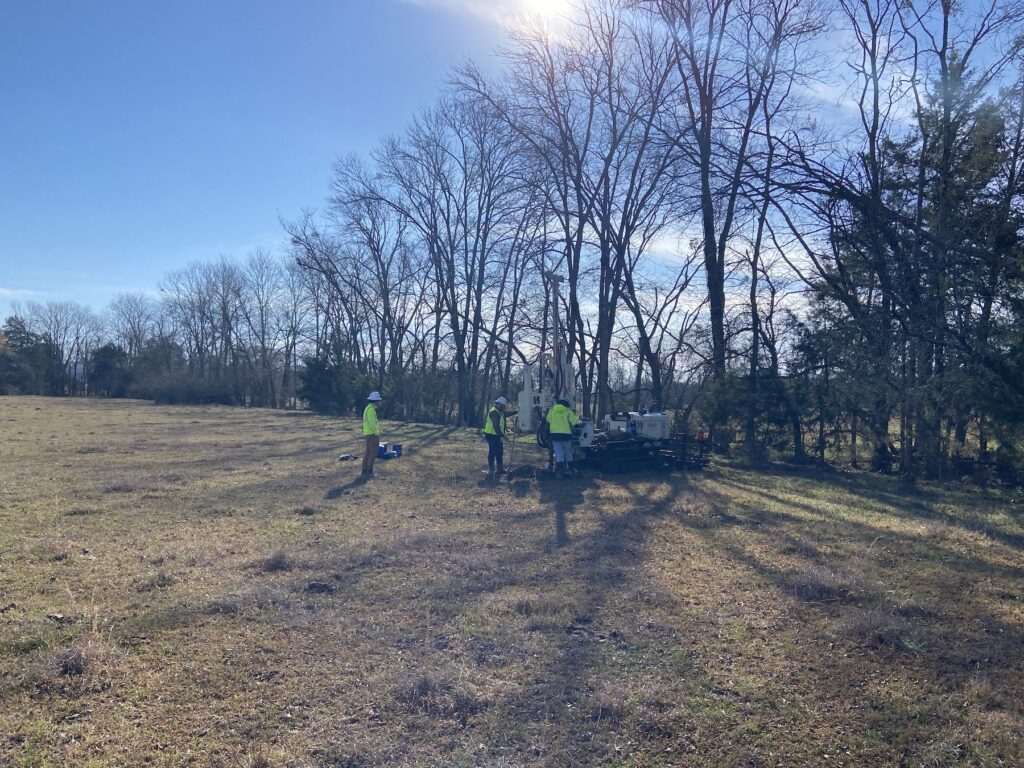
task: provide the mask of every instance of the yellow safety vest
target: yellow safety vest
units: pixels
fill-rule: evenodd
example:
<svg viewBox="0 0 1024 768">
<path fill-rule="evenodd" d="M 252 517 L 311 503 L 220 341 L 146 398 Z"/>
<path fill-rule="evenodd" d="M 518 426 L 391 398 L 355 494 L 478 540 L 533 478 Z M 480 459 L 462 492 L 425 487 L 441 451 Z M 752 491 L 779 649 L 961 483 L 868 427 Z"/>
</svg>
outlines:
<svg viewBox="0 0 1024 768">
<path fill-rule="evenodd" d="M 578 418 L 573 410 L 561 404 L 557 404 L 549 410 L 546 419 L 552 434 L 572 434 L 572 426 L 578 422 Z"/>
<path fill-rule="evenodd" d="M 363 436 L 379 436 L 380 432 L 378 422 L 375 406 L 373 403 L 368 403 L 365 408 L 363 414 Z"/>
<path fill-rule="evenodd" d="M 505 434 L 506 424 L 505 415 L 494 405 L 490 410 L 485 418 L 485 422 L 484 433 L 488 435 L 501 436 Z M 496 433 L 491 415 L 496 412 L 499 414 L 500 420 L 500 431 Z"/>
</svg>

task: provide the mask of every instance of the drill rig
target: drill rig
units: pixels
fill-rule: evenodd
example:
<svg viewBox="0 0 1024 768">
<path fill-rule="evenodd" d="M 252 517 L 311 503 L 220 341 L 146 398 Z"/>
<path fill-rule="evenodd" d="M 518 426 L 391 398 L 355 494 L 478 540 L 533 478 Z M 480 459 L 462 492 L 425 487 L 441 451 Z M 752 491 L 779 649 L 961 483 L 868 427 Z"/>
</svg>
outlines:
<svg viewBox="0 0 1024 768">
<path fill-rule="evenodd" d="M 599 430 L 592 421 L 583 420 L 574 427 L 572 443 L 575 458 L 604 472 L 620 471 L 669 470 L 680 468 L 699 468 L 707 464 L 707 446 L 684 435 L 671 435 L 669 415 L 662 413 L 632 412 L 614 412 L 603 417 Z M 560 315 L 559 276 L 545 272 L 549 288 L 546 300 L 551 310 L 552 321 L 548 329 L 549 337 L 543 340 L 536 367 L 528 365 L 524 368 L 524 387 L 519 396 L 518 428 L 527 432 L 536 432 L 538 443 L 545 448 L 550 448 L 545 417 L 558 399 L 566 399 L 575 410 L 577 401 L 574 369 L 564 343 Z"/>
<path fill-rule="evenodd" d="M 564 344 L 561 324 L 559 287 L 562 278 L 547 271 L 545 277 L 550 287 L 546 301 L 552 312 L 552 321 L 549 331 L 550 337 L 543 340 L 538 357 L 536 382 L 534 375 L 534 366 L 527 365 L 524 369 L 524 387 L 518 396 L 519 404 L 518 427 L 527 432 L 537 432 L 539 437 L 543 435 L 546 415 L 559 399 L 568 400 L 572 409 L 576 407 L 575 371 Z M 593 434 L 593 423 L 584 421 L 578 426 L 592 438 Z"/>
</svg>

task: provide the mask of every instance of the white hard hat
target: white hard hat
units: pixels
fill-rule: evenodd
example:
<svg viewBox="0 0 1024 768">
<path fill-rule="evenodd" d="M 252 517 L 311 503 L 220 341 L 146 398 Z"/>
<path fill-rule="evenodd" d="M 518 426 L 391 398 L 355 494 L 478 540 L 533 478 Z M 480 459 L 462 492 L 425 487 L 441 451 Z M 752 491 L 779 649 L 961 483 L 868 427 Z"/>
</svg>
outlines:
<svg viewBox="0 0 1024 768">
<path fill-rule="evenodd" d="M 503 396 L 502 396 L 495 399 L 493 403 L 500 405 L 506 405 L 508 404 L 508 400 Z"/>
<path fill-rule="evenodd" d="M 373 402 L 381 401 L 383 399 L 378 391 L 373 391 L 368 395 L 367 400 Z"/>
</svg>

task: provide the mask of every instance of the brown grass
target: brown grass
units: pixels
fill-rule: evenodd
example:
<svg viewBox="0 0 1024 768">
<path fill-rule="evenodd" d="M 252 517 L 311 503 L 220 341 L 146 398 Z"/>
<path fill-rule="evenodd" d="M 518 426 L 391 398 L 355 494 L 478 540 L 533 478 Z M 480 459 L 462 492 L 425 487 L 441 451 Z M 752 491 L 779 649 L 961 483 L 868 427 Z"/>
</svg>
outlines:
<svg viewBox="0 0 1024 768">
<path fill-rule="evenodd" d="M 269 573 L 289 571 L 294 567 L 291 559 L 288 554 L 282 551 L 278 551 L 266 558 L 260 565 L 262 570 Z"/>
<path fill-rule="evenodd" d="M 910 495 L 893 480 L 868 475 L 761 472 L 720 465 L 701 475 L 657 475 L 554 481 L 524 475 L 496 487 L 483 482 L 485 449 L 471 432 L 384 422 L 385 436 L 411 448 L 403 459 L 378 463 L 376 479 L 360 485 L 357 463 L 337 463 L 337 454 L 360 452 L 355 420 L 217 407 L 171 408 L 128 402 L 0 397 L 0 765 L 294 766 L 552 766 L 969 766 L 1024 765 L 1024 526 L 1019 499 L 990 490 L 927 487 Z M 526 439 L 517 449 L 517 460 L 541 462 Z"/>
</svg>

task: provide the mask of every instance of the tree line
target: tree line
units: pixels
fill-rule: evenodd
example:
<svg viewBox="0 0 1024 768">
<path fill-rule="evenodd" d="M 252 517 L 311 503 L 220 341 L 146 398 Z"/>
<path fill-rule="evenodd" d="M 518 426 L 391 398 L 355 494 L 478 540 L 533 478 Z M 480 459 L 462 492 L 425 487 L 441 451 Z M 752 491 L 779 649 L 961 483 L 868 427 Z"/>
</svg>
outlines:
<svg viewBox="0 0 1024 768">
<path fill-rule="evenodd" d="M 0 386 L 12 391 L 146 397 L 346 412 L 373 388 L 386 392 L 393 416 L 477 425 L 494 393 L 514 394 L 522 366 L 543 352 L 555 314 L 546 301 L 550 274 L 562 280 L 561 316 L 584 415 L 644 407 L 674 412 L 680 430 L 699 420 L 756 461 L 777 455 L 934 477 L 954 471 L 964 459 L 1017 461 L 1024 428 L 1024 265 L 1021 248 L 1024 93 L 1019 6 L 1004 0 L 979 5 L 891 0 L 592 0 L 557 30 L 529 22 L 511 27 L 496 75 L 461 65 L 438 100 L 365 157 L 347 156 L 335 163 L 327 204 L 282 223 L 287 239 L 280 251 L 201 263 L 167 273 L 156 296 L 120 295 L 101 316 L 70 302 L 27 304 L 6 321 L 0 346 Z"/>
</svg>

